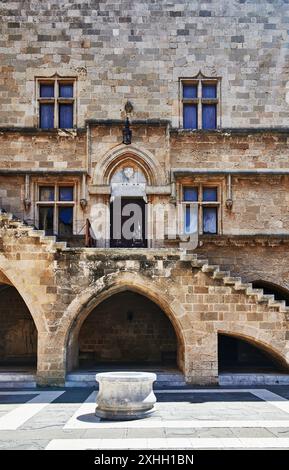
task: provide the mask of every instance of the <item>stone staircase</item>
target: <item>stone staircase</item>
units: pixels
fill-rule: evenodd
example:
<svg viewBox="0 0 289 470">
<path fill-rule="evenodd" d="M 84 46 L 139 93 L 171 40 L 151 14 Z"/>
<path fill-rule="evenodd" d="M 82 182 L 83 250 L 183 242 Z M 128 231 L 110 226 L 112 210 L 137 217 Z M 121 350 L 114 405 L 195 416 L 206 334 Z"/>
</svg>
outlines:
<svg viewBox="0 0 289 470">
<path fill-rule="evenodd" d="M 12 213 L 4 212 L 1 209 L 0 214 L 0 229 L 12 230 L 16 231 L 18 236 L 27 236 L 33 238 L 38 238 L 40 243 L 50 248 L 55 249 L 60 249 L 62 250 L 67 248 L 67 242 L 58 242 L 56 236 L 51 236 L 45 235 L 45 230 L 39 230 L 34 227 L 15 217 Z"/>
<path fill-rule="evenodd" d="M 28 372 L 20 370 L 19 371 L 11 370 L 12 371 L 6 370 L 0 370 L 0 389 L 27 389 L 36 388 L 36 375 L 32 372 Z"/>
<path fill-rule="evenodd" d="M 287 306 L 285 301 L 275 299 L 274 295 L 269 295 L 264 293 L 263 289 L 253 288 L 252 284 L 243 282 L 241 277 L 232 276 L 230 271 L 224 270 L 219 265 L 211 264 L 209 260 L 200 255 L 196 254 L 194 250 L 186 249 L 182 250 L 175 250 L 179 255 L 180 260 L 190 263 L 191 269 L 199 269 L 213 278 L 221 282 L 225 286 L 229 286 L 232 290 L 242 292 L 246 295 L 250 296 L 254 296 L 258 303 L 268 305 L 268 307 L 277 308 L 281 313 L 289 314 L 289 306 Z M 14 216 L 13 214 L 0 211 L 0 231 L 4 228 L 10 230 L 15 230 L 18 234 L 22 234 L 32 238 L 37 237 L 40 243 L 53 250 L 64 250 L 69 249 L 66 242 L 58 241 L 55 236 L 49 236 L 45 235 L 45 231 L 36 229 L 32 226 L 27 224 Z M 140 250 L 143 251 L 151 252 L 149 250 Z"/>
<path fill-rule="evenodd" d="M 162 250 L 140 249 L 140 251 L 150 263 L 155 264 L 155 270 L 159 262 L 158 257 L 163 252 L 165 258 L 168 251 L 170 255 L 170 260 L 174 259 L 176 263 L 180 261 L 186 263 L 190 270 L 199 270 L 209 276 L 216 281 L 218 285 L 222 285 L 230 289 L 232 294 L 239 292 L 248 297 L 253 301 L 275 311 L 285 314 L 285 318 L 289 321 L 289 308 L 284 301 L 276 300 L 274 295 L 268 295 L 264 293 L 263 289 L 255 289 L 251 283 L 243 282 L 242 278 L 237 276 L 233 276 L 229 270 L 223 268 L 221 265 L 213 264 L 202 255 L 197 254 L 194 250 L 186 249 Z M 55 236 L 47 236 L 43 230 L 38 230 L 13 216 L 13 214 L 4 212 L 0 212 L 0 237 L 9 231 L 15 238 L 24 237 L 29 237 L 35 246 L 35 238 L 45 251 L 54 252 L 57 250 L 61 251 L 70 250 L 67 246 L 66 242 L 58 242 Z M 24 381 L 26 387 L 35 387 L 35 380 L 34 376 L 17 377 L 0 373 L 0 388 L 5 387 L 12 387 L 23 386 Z M 158 375 L 157 387 L 178 386 L 184 386 L 185 384 L 182 374 L 178 373 L 172 375 L 168 373 L 162 373 Z M 93 386 L 95 383 L 94 374 L 90 374 L 86 377 L 80 374 L 71 373 L 67 375 L 66 387 L 79 386 L 80 381 L 85 386 Z M 234 378 L 228 376 L 220 377 L 220 384 L 227 385 L 234 383 Z M 275 377 L 270 379 L 271 383 L 283 383 L 289 379 L 283 376 L 282 380 Z M 124 253 L 124 258 L 129 259 L 130 253 Z M 101 249 L 91 248 L 92 251 L 97 252 Z M 242 377 L 244 383 L 250 379 Z M 116 250 L 121 256 L 121 250 Z M 168 270 L 167 276 L 170 275 Z"/>
<path fill-rule="evenodd" d="M 254 296 L 257 303 L 266 305 L 270 308 L 276 308 L 281 312 L 289 315 L 289 306 L 286 306 L 286 302 L 282 300 L 276 300 L 274 295 L 269 295 L 264 293 L 263 289 L 253 288 L 252 283 L 247 283 L 243 282 L 241 277 L 233 276 L 231 275 L 230 271 L 224 270 L 218 265 L 210 264 L 209 260 L 204 258 L 190 250 L 186 250 L 181 254 L 180 259 L 191 264 L 192 269 L 198 269 L 215 279 L 221 281 L 222 285 L 230 287 L 233 290 L 242 292 L 248 296 Z"/>
</svg>

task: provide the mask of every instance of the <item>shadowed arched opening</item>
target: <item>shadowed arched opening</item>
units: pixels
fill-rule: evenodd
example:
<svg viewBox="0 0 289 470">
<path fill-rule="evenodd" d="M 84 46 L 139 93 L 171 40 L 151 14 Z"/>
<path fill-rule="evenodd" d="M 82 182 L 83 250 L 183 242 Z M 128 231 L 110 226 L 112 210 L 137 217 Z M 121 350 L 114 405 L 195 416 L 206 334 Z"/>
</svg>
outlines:
<svg viewBox="0 0 289 470">
<path fill-rule="evenodd" d="M 263 289 L 265 295 L 274 295 L 276 300 L 283 300 L 285 301 L 287 306 L 289 306 L 289 291 L 286 289 L 280 286 L 270 282 L 261 280 L 257 280 L 252 282 L 253 287 L 256 288 Z"/>
<path fill-rule="evenodd" d="M 218 333 L 218 364 L 219 372 L 236 373 L 269 373 L 288 372 L 288 367 L 285 363 L 284 359 L 280 357 L 277 353 L 266 346 L 251 338 L 245 338 L 241 336 L 222 333 Z"/>
<path fill-rule="evenodd" d="M 0 371 L 23 371 L 36 369 L 37 363 L 37 330 L 34 321 L 26 304 L 21 296 L 15 287 L 9 283 L 0 283 L 0 332 L 1 336 L 0 347 Z"/>
<path fill-rule="evenodd" d="M 158 304 L 144 295 L 134 290 L 124 289 L 106 298 L 94 307 L 81 323 L 74 334 L 74 358 L 73 369 L 80 368 L 84 369 L 91 368 L 147 368 L 153 367 L 175 368 L 182 367 L 183 359 L 183 348 L 170 319 Z"/>
</svg>

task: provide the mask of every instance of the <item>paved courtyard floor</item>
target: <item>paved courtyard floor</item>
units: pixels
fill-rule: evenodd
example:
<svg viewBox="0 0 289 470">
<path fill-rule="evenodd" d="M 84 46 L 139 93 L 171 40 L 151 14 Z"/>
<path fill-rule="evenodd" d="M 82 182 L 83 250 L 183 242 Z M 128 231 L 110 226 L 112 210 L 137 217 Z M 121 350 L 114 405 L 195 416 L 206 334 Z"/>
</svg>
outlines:
<svg viewBox="0 0 289 470">
<path fill-rule="evenodd" d="M 157 410 L 153 415 L 141 420 L 118 422 L 104 421 L 95 417 L 94 413 L 96 392 L 91 389 L 60 389 L 6 390 L 0 390 L 0 449 L 164 449 L 289 449 L 289 386 L 274 386 L 263 388 L 230 388 L 166 389 L 156 390 L 157 401 Z"/>
</svg>

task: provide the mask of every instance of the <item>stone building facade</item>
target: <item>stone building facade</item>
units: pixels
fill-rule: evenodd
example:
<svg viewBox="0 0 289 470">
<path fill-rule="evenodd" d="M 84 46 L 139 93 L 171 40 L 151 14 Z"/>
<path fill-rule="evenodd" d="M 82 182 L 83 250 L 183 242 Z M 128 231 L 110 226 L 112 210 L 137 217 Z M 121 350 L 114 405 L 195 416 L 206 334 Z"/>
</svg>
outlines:
<svg viewBox="0 0 289 470">
<path fill-rule="evenodd" d="M 217 384 L 222 371 L 256 374 L 279 373 L 285 380 L 289 365 L 289 275 L 287 254 L 289 245 L 289 133 L 288 4 L 286 0 L 239 1 L 137 0 L 64 0 L 1 1 L 0 73 L 0 278 L 0 377 L 12 368 L 33 367 L 38 385 L 64 385 L 67 375 L 82 368 L 115 367 L 156 368 L 179 371 L 187 382 L 197 384 Z M 119 200 L 135 204 L 140 212 L 131 240 L 115 237 L 113 211 Z M 119 222 L 123 229 L 130 213 L 123 212 Z"/>
</svg>

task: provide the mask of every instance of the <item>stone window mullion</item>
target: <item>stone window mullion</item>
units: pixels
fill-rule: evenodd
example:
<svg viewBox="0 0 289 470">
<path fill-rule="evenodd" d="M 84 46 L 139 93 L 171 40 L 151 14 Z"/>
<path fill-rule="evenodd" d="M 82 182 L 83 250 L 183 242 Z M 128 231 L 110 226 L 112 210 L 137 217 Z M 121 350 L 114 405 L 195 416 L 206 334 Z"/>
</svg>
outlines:
<svg viewBox="0 0 289 470">
<path fill-rule="evenodd" d="M 54 85 L 54 127 L 57 128 L 59 127 L 58 108 L 58 82 L 55 78 Z"/>
<path fill-rule="evenodd" d="M 199 183 L 198 188 L 198 230 L 199 234 L 202 234 L 203 232 L 203 220 L 202 201 L 202 195 L 203 187 L 201 183 Z"/>
<path fill-rule="evenodd" d="M 202 80 L 199 80 L 198 83 L 198 89 L 197 87 L 198 93 L 198 129 L 202 129 Z"/>
</svg>

